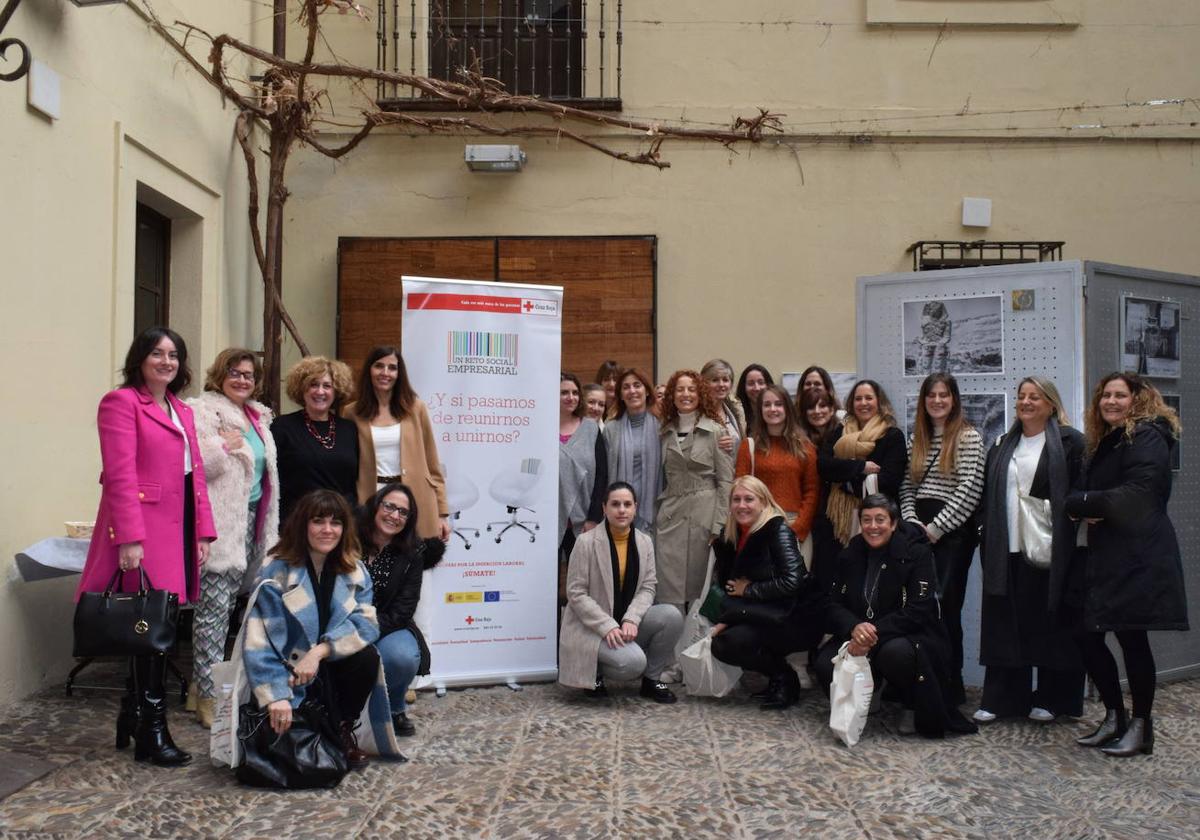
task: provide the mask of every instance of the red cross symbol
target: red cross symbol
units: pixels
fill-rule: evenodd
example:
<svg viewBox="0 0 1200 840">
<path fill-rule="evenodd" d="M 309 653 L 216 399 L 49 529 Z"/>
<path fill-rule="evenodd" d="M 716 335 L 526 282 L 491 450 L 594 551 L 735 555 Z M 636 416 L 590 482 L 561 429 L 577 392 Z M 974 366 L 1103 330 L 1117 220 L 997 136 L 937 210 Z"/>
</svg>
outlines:
<svg viewBox="0 0 1200 840">
<path fill-rule="evenodd" d="M 530 301 L 526 301 L 523 306 L 524 310 L 528 312 L 533 309 L 533 303 Z"/>
<path fill-rule="evenodd" d="M 465 620 L 468 625 L 469 625 L 473 624 L 475 620 L 472 616 L 468 616 Z"/>
</svg>

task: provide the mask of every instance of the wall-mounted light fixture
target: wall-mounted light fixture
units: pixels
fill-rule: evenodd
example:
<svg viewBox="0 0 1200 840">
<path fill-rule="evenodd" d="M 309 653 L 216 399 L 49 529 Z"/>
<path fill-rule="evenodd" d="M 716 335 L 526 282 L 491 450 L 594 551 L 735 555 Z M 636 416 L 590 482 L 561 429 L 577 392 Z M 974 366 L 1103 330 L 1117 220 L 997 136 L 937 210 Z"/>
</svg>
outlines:
<svg viewBox="0 0 1200 840">
<path fill-rule="evenodd" d="M 476 145 L 468 144 L 465 149 L 464 158 L 466 165 L 470 170 L 480 172 L 520 172 L 527 160 L 526 153 L 517 145 Z"/>
<path fill-rule="evenodd" d="M 6 52 L 13 47 L 17 48 L 21 54 L 21 59 L 16 69 L 9 72 L 0 72 L 0 81 L 16 81 L 24 77 L 29 71 L 32 60 L 31 52 L 28 46 L 17 38 L 0 38 L 0 58 L 4 57 Z M 0 34 L 2 32 L 20 4 L 21 0 L 7 0 L 0 10 Z M 71 0 L 74 4 L 80 7 L 84 7 L 123 3 L 127 0 Z"/>
</svg>

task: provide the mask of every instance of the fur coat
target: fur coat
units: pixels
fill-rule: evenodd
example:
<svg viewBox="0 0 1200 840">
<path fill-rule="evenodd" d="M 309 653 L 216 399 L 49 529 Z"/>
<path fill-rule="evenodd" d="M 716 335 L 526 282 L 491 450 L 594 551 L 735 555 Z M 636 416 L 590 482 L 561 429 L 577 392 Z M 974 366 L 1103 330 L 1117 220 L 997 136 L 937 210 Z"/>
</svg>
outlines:
<svg viewBox="0 0 1200 840">
<path fill-rule="evenodd" d="M 248 525 L 248 506 L 254 470 L 253 455 L 247 443 L 229 453 L 220 432 L 224 429 L 246 430 L 248 423 L 253 424 L 265 446 L 265 462 L 262 493 L 258 508 L 252 563 L 255 568 L 261 566 L 268 550 L 276 542 L 279 525 L 279 482 L 275 441 L 269 430 L 273 417 L 270 409 L 257 401 L 247 400 L 245 412 L 221 393 L 207 391 L 187 401 L 193 410 L 198 441 L 205 466 L 209 498 L 219 538 L 211 547 L 204 571 L 216 573 L 245 573 L 248 560 L 245 541 Z"/>
</svg>

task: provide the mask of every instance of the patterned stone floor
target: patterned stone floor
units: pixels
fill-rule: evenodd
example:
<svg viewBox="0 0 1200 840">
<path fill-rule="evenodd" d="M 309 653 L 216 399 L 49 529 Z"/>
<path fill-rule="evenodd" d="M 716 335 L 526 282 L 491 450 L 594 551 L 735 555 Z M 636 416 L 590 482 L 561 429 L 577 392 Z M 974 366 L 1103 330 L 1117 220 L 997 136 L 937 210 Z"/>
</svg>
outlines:
<svg viewBox="0 0 1200 840">
<path fill-rule="evenodd" d="M 1200 680 L 1160 688 L 1155 756 L 1116 761 L 1071 741 L 1090 727 L 1081 720 L 1041 726 L 1024 721 L 994 723 L 980 734 L 941 741 L 899 735 L 887 710 L 873 717 L 859 746 L 846 750 L 828 734 L 826 705 L 811 691 L 799 707 L 782 713 L 761 713 L 740 693 L 724 700 L 687 699 L 666 708 L 637 698 L 634 689 L 615 688 L 613 699 L 593 702 L 553 685 L 452 691 L 443 699 L 423 694 L 413 713 L 420 734 L 406 742 L 409 764 L 375 764 L 328 792 L 283 794 L 241 789 L 227 770 L 213 768 L 207 760 L 205 735 L 178 707 L 172 710 L 176 739 L 198 755 L 190 767 L 166 770 L 140 764 L 111 747 L 116 695 L 101 691 L 47 692 L 0 715 L 0 754 L 10 761 L 49 761 L 55 768 L 0 802 L 0 838 L 191 837 L 220 838 L 639 838 L 793 838 L 815 831 L 819 838 L 993 838 L 997 837 L 1174 838 L 1194 836 L 1200 820 Z M 1089 703 L 1087 721 L 1099 716 L 1097 705 Z"/>
</svg>

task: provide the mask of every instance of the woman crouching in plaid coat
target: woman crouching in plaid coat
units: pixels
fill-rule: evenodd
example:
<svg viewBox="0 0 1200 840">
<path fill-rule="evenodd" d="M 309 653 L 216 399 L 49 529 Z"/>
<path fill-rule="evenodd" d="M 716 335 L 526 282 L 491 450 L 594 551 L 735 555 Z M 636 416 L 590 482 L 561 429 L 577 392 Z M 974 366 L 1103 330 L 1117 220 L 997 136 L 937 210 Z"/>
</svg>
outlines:
<svg viewBox="0 0 1200 840">
<path fill-rule="evenodd" d="M 291 726 L 293 712 L 314 683 L 339 730 L 349 766 L 355 770 L 367 764 L 367 754 L 360 746 L 354 730 L 365 708 L 376 752 L 397 756 L 382 667 L 373 643 L 379 636 L 370 577 L 359 561 L 360 550 L 349 505 L 339 493 L 318 489 L 301 498 L 283 526 L 278 544 L 269 552 L 273 559 L 261 570 L 261 580 L 274 582 L 261 587 L 246 628 L 244 662 L 248 679 L 259 706 L 268 710 L 272 729 L 281 734 Z"/>
</svg>

